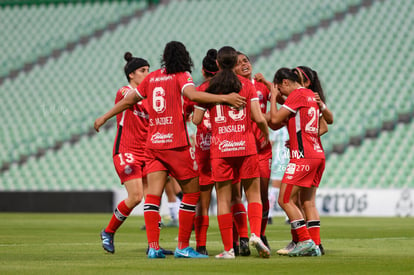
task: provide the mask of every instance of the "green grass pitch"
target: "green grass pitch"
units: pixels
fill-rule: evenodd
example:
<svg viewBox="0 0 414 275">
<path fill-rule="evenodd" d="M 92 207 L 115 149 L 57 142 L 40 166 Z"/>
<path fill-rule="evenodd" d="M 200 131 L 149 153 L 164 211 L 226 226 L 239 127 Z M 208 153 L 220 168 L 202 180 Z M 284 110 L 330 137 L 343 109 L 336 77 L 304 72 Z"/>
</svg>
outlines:
<svg viewBox="0 0 414 275">
<path fill-rule="evenodd" d="M 99 232 L 109 222 L 110 214 L 44 214 L 0 213 L 0 274 L 174 274 L 386 274 L 414 274 L 414 218 L 368 218 L 322 217 L 321 222 L 322 226 L 321 231 L 322 240 L 327 255 L 320 257 L 291 257 L 279 256 L 274 252 L 288 243 L 290 237 L 289 226 L 284 224 L 282 217 L 275 219 L 273 224 L 268 226 L 267 235 L 272 251 L 272 256 L 268 259 L 259 258 L 253 248 L 251 257 L 238 257 L 234 260 L 218 260 L 213 257 L 223 250 L 216 217 L 210 217 L 207 248 L 210 255 L 210 259 L 176 259 L 172 256 L 162 259 L 147 260 L 145 253 L 147 245 L 145 231 L 139 229 L 144 223 L 143 217 L 131 216 L 118 231 L 115 238 L 116 254 L 106 254 L 101 247 Z M 161 245 L 168 249 L 175 249 L 178 228 L 162 228 L 161 233 Z M 195 246 L 193 233 L 191 245 Z"/>
</svg>

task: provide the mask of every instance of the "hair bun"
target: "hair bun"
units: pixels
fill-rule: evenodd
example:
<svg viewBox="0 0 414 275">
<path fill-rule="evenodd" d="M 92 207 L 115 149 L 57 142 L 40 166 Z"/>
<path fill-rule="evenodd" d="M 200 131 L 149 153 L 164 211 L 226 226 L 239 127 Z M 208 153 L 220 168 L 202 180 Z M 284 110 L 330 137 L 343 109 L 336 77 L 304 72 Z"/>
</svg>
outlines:
<svg viewBox="0 0 414 275">
<path fill-rule="evenodd" d="M 217 58 L 217 50 L 215 49 L 209 49 L 207 53 L 207 57 L 209 57 L 211 59 L 216 60 Z"/>
<path fill-rule="evenodd" d="M 133 59 L 133 57 L 132 53 L 128 52 L 127 51 L 124 55 L 124 59 L 128 62 Z"/>
</svg>

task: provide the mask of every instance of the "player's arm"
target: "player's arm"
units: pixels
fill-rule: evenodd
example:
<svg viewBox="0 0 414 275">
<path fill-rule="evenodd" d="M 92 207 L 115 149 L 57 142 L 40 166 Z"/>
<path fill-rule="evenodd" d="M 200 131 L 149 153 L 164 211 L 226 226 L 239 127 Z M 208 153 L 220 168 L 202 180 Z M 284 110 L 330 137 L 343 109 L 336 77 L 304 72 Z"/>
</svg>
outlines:
<svg viewBox="0 0 414 275">
<path fill-rule="evenodd" d="M 202 108 L 196 105 L 195 104 L 193 114 L 192 121 L 195 125 L 199 125 L 203 120 L 205 111 L 206 110 Z"/>
<path fill-rule="evenodd" d="M 280 94 L 278 90 L 275 85 L 276 84 L 272 84 L 271 87 L 270 112 L 270 116 L 269 127 L 273 130 L 277 130 L 285 126 L 285 122 L 291 113 L 288 109 L 284 108 L 279 109 L 278 111 L 277 104 L 277 99 Z"/>
<path fill-rule="evenodd" d="M 218 95 L 207 93 L 197 92 L 194 86 L 192 85 L 191 85 L 184 87 L 183 94 L 192 101 L 199 103 L 206 104 L 227 104 L 233 106 L 233 107 L 238 108 L 245 106 L 246 102 L 246 99 L 238 94 L 237 93 L 233 93 L 225 95 Z"/>
<path fill-rule="evenodd" d="M 272 82 L 266 80 L 264 76 L 260 73 L 256 73 L 254 77 L 256 81 L 263 83 L 269 90 L 270 91 L 273 84 Z M 282 105 L 285 102 L 286 98 L 280 94 L 279 93 L 276 99 L 277 102 Z"/>
<path fill-rule="evenodd" d="M 261 136 L 264 136 L 267 144 L 269 141 L 269 133 L 268 124 L 262 112 L 261 111 L 260 105 L 258 100 L 254 100 L 252 101 L 251 102 L 251 118 L 258 126 L 261 131 Z"/>
<path fill-rule="evenodd" d="M 322 113 L 323 117 L 328 125 L 333 123 L 333 113 L 328 109 L 326 105 L 320 98 L 318 93 L 315 93 L 315 99 Z"/>
<path fill-rule="evenodd" d="M 125 97 L 114 105 L 110 110 L 100 117 L 95 120 L 94 127 L 97 132 L 99 132 L 99 128 L 104 124 L 105 124 L 107 120 L 118 114 L 131 107 L 138 102 L 143 99 L 137 92 L 133 91 L 128 93 Z"/>
<path fill-rule="evenodd" d="M 328 125 L 326 121 L 322 115 L 319 119 L 319 136 L 321 136 L 328 132 Z"/>
</svg>

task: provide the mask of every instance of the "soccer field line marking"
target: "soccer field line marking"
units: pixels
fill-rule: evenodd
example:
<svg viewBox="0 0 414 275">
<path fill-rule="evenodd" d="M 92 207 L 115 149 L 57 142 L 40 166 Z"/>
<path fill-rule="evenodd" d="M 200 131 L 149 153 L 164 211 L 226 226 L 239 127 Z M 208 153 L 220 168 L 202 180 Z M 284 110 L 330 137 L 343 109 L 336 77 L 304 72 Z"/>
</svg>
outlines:
<svg viewBox="0 0 414 275">
<path fill-rule="evenodd" d="M 363 239 L 359 238 L 335 239 L 323 239 L 323 241 L 340 241 L 349 240 L 353 241 L 360 240 L 373 240 L 375 241 L 382 240 L 386 241 L 391 240 L 413 240 L 414 238 L 410 237 L 388 237 L 386 238 L 375 238 L 367 239 L 369 238 Z M 86 246 L 84 245 L 93 246 L 98 246 L 102 243 L 98 240 L 97 242 L 93 242 L 71 243 L 61 243 L 63 242 L 55 243 L 42 243 L 42 246 Z M 0 247 L 11 247 L 38 246 L 40 243 L 19 243 L 1 244 L 0 242 Z M 129 245 L 132 246 L 145 246 L 148 244 L 145 242 L 118 242 L 116 243 L 125 246 Z M 161 241 L 161 245 L 170 245 L 172 246 L 176 244 L 176 241 Z M 269 243 L 285 243 L 291 240 L 281 240 L 273 241 L 269 240 Z M 209 244 L 216 245 L 220 245 L 222 241 L 208 241 Z M 190 243 L 195 244 L 195 240 L 190 240 Z"/>
</svg>

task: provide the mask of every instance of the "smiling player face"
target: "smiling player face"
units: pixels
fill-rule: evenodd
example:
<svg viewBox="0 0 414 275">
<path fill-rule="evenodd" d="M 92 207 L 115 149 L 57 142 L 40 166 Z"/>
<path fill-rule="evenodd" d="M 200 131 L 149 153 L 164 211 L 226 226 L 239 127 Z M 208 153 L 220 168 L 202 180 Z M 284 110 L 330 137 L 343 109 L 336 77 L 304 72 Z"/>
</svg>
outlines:
<svg viewBox="0 0 414 275">
<path fill-rule="evenodd" d="M 252 66 L 249 60 L 245 55 L 241 54 L 239 54 L 238 57 L 238 62 L 235 68 L 235 73 L 239 75 L 249 79 L 251 78 L 252 70 Z"/>
</svg>

